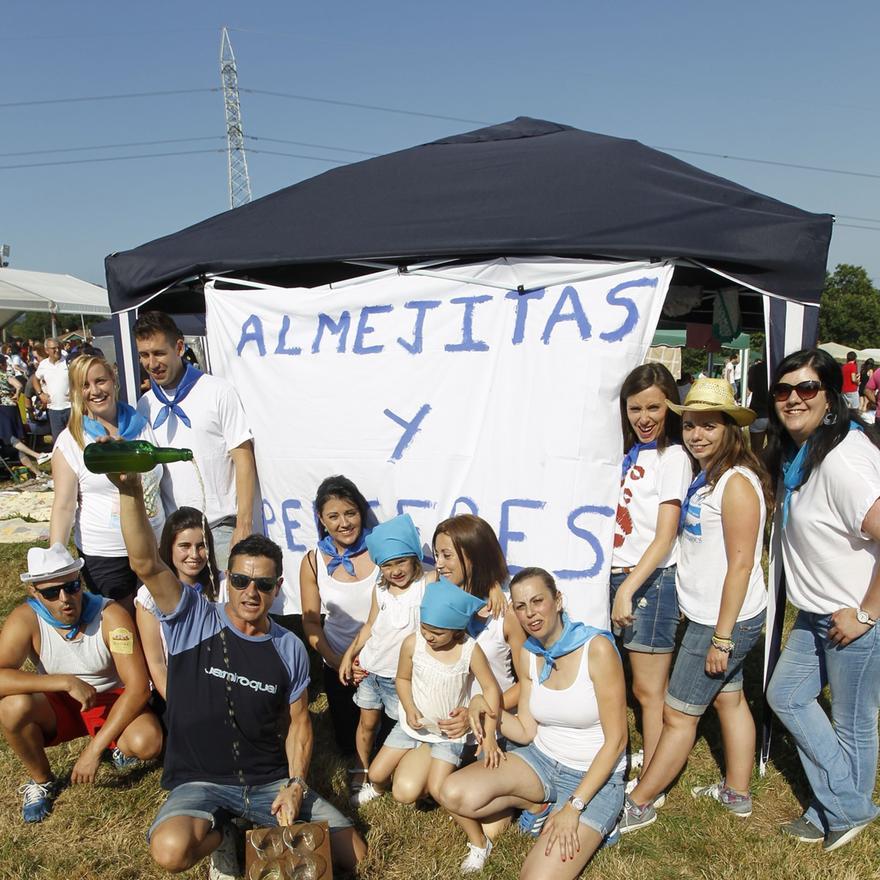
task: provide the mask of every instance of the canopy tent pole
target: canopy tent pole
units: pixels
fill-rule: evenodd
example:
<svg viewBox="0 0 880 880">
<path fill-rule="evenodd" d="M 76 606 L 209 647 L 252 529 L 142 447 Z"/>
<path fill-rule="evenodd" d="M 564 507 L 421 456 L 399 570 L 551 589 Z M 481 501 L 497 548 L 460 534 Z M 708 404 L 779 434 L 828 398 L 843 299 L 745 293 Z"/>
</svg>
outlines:
<svg viewBox="0 0 880 880">
<path fill-rule="evenodd" d="M 132 331 L 137 315 L 136 309 L 113 315 L 113 335 L 115 347 L 117 354 L 117 364 L 119 387 L 119 398 L 134 406 L 139 396 L 139 364 Z"/>
</svg>

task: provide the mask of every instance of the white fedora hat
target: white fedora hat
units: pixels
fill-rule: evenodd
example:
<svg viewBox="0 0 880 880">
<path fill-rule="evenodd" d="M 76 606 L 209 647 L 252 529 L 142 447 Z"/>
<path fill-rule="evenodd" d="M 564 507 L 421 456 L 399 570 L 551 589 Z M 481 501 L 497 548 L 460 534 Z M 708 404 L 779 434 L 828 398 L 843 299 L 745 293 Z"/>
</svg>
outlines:
<svg viewBox="0 0 880 880">
<path fill-rule="evenodd" d="M 73 572 L 79 571 L 84 566 L 84 558 L 74 559 L 65 546 L 57 542 L 47 549 L 38 547 L 30 548 L 27 555 L 28 572 L 20 574 L 21 581 L 26 583 L 58 579 Z"/>
</svg>

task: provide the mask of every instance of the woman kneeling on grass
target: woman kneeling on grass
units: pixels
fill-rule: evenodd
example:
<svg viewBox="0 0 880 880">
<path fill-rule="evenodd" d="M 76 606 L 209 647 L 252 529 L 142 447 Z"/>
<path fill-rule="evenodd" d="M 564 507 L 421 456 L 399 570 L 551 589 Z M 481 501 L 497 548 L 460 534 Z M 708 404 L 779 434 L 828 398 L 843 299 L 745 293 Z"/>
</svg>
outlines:
<svg viewBox="0 0 880 880">
<path fill-rule="evenodd" d="M 540 838 L 527 857 L 520 874 L 521 880 L 576 878 L 606 837 L 613 831 L 624 800 L 624 751 L 627 739 L 625 685 L 622 664 L 610 633 L 571 621 L 562 610 L 562 598 L 551 575 L 541 568 L 527 568 L 518 573 L 510 582 L 512 608 L 527 636 L 520 665 L 524 671 L 517 716 L 504 712 L 500 723 L 503 736 L 526 745 L 507 752 L 507 760 L 496 769 L 474 764 L 448 777 L 441 791 L 441 803 L 452 812 L 485 821 L 515 809 L 524 809 L 519 828 Z M 485 708 L 479 696 L 471 702 L 472 725 L 479 731 L 479 716 Z"/>
<path fill-rule="evenodd" d="M 749 789 L 755 754 L 755 725 L 743 691 L 743 663 L 762 632 L 767 596 L 761 561 L 762 544 L 769 480 L 762 466 L 745 445 L 741 429 L 754 421 L 755 413 L 736 404 L 729 382 L 719 379 L 702 379 L 695 381 L 682 406 L 667 400 L 668 407 L 682 414 L 683 443 L 702 469 L 688 491 L 683 505 L 677 576 L 677 597 L 687 625 L 667 689 L 662 732 L 653 757 L 628 799 L 619 825 L 621 833 L 637 830 L 656 821 L 654 800 L 670 785 L 685 765 L 694 744 L 699 720 L 712 703 L 718 711 L 727 777 L 716 783 L 691 789 L 694 797 L 713 797 L 737 817 L 751 816 L 752 804 Z"/>
</svg>

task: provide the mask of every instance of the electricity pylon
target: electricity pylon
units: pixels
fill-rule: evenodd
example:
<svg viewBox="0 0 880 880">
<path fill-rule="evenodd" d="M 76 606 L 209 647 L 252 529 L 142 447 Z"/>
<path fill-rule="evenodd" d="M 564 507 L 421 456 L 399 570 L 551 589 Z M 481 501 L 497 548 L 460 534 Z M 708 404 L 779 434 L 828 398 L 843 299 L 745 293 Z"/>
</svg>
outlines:
<svg viewBox="0 0 880 880">
<path fill-rule="evenodd" d="M 225 109 L 227 132 L 228 182 L 230 209 L 251 202 L 251 191 L 244 142 L 236 65 L 226 26 L 222 32 L 220 59 L 220 67 Z"/>
</svg>

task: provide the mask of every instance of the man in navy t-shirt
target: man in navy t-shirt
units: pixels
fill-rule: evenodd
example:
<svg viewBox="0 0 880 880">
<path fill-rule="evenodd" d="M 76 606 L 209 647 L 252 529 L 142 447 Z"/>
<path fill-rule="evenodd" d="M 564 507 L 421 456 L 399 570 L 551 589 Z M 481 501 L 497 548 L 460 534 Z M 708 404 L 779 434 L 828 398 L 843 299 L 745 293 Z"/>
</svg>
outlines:
<svg viewBox="0 0 880 880">
<path fill-rule="evenodd" d="M 308 710 L 308 657 L 302 642 L 267 616 L 281 585 L 282 557 L 280 547 L 261 535 L 252 535 L 232 547 L 227 578 L 229 600 L 224 604 L 207 602 L 200 594 L 183 586 L 161 559 L 145 512 L 140 481 L 136 475 L 110 476 L 119 489 L 122 529 L 132 569 L 146 585 L 157 605 L 168 649 L 167 721 L 168 737 L 162 785 L 171 791 L 150 829 L 151 854 L 157 863 L 171 872 L 184 871 L 212 853 L 211 877 L 218 879 L 238 874 L 234 833 L 227 819 L 240 816 L 259 825 L 288 824 L 298 819 L 329 822 L 334 865 L 344 870 L 353 868 L 366 852 L 364 840 L 337 809 L 309 790 L 305 781 L 311 757 L 313 737 Z"/>
</svg>

